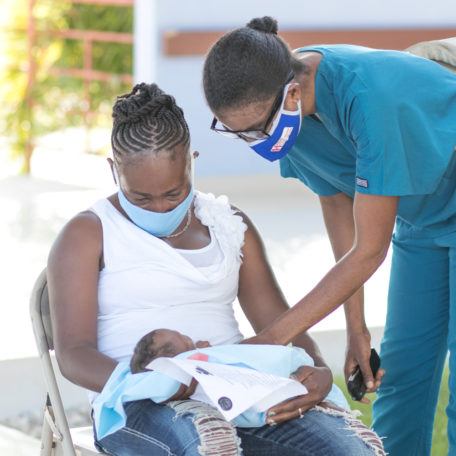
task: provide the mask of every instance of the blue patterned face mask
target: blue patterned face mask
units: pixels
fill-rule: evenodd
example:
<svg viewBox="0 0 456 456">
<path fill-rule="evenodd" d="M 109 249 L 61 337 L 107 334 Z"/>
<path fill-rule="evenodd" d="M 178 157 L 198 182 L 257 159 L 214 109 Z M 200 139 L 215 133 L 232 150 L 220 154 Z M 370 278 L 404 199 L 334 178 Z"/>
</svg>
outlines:
<svg viewBox="0 0 456 456">
<path fill-rule="evenodd" d="M 298 106 L 296 111 L 289 111 L 285 110 L 284 105 L 287 93 L 290 85 L 286 85 L 284 89 L 283 101 L 277 115 L 269 132 L 269 137 L 252 142 L 248 144 L 256 153 L 270 161 L 274 161 L 282 158 L 288 153 L 295 143 L 301 127 L 301 105 L 298 101 Z"/>
<path fill-rule="evenodd" d="M 188 195 L 180 204 L 170 211 L 161 213 L 147 210 L 135 205 L 128 200 L 120 187 L 120 183 L 117 172 L 114 167 L 114 172 L 118 186 L 118 195 L 119 203 L 132 222 L 140 228 L 157 237 L 163 237 L 171 235 L 180 225 L 188 211 L 193 200 L 194 195 L 193 186 L 191 187 Z"/>
</svg>

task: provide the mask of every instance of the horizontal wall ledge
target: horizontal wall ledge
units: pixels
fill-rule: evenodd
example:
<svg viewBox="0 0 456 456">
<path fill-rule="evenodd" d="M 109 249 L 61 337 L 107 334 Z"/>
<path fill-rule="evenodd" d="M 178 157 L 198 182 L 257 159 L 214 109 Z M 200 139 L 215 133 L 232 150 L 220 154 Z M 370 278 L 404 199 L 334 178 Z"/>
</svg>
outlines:
<svg viewBox="0 0 456 456">
<path fill-rule="evenodd" d="M 408 28 L 406 29 L 371 29 L 315 30 L 285 30 L 279 34 L 292 48 L 313 44 L 335 44 L 339 43 L 360 45 L 382 49 L 394 49 L 401 50 L 418 42 L 452 37 L 456 37 L 456 28 Z M 163 51 L 165 56 L 196 56 L 206 54 L 211 45 L 221 37 L 226 31 L 219 30 L 215 31 L 170 31 L 163 32 Z"/>
</svg>

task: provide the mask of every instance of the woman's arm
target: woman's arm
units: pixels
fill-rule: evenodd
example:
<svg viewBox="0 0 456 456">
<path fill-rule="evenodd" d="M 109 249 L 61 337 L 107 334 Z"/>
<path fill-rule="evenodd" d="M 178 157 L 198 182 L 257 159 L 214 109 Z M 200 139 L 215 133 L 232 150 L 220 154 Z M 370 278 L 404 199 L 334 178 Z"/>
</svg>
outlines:
<svg viewBox="0 0 456 456">
<path fill-rule="evenodd" d="M 253 342 L 286 344 L 303 331 L 309 328 L 322 319 L 351 297 L 368 279 L 378 268 L 386 256 L 389 246 L 395 221 L 398 197 L 367 195 L 356 193 L 354 204 L 355 240 L 351 248 L 310 292 L 291 309 L 281 316 L 270 326 L 264 330 Z"/>
<path fill-rule="evenodd" d="M 270 325 L 281 315 L 289 309 L 287 302 L 278 284 L 267 259 L 263 243 L 257 230 L 251 221 L 246 215 L 242 214 L 244 220 L 248 228 L 245 235 L 245 242 L 243 248 L 243 263 L 240 270 L 238 297 L 241 307 L 256 333 L 260 332 Z M 294 345 L 302 347 L 314 360 L 316 366 L 327 367 L 317 345 L 306 331 L 294 337 L 292 341 Z"/>
<path fill-rule="evenodd" d="M 117 364 L 116 361 L 104 355 L 97 350 L 97 289 L 102 251 L 102 230 L 101 223 L 96 215 L 88 211 L 78 215 L 65 226 L 52 247 L 48 261 L 47 276 L 56 356 L 61 372 L 68 380 L 90 390 L 100 392 Z"/>
<path fill-rule="evenodd" d="M 371 337 L 365 322 L 364 309 L 364 297 L 363 286 L 344 302 L 344 307 L 347 324 L 347 350 L 344 370 L 346 381 L 353 372 L 358 364 L 367 383 L 373 380 L 369 362 Z M 319 197 L 326 227 L 336 262 L 341 258 L 352 248 L 355 237 L 355 226 L 353 212 L 353 199 L 343 193 L 339 193 L 333 196 Z M 380 386 L 383 369 L 377 373 L 375 388 Z"/>
<path fill-rule="evenodd" d="M 256 332 L 260 332 L 269 325 L 289 308 L 267 260 L 264 247 L 260 237 L 252 222 L 243 214 L 244 220 L 248 227 L 245 236 L 245 243 L 243 249 L 243 263 L 240 270 L 240 276 L 238 296 L 241 307 Z M 315 367 L 309 366 L 303 366 L 294 373 L 295 378 L 306 386 L 308 394 L 277 405 L 269 410 L 268 423 L 275 424 L 299 417 L 303 413 L 321 402 L 328 394 L 332 385 L 332 373 L 325 363 L 316 343 L 307 333 L 304 332 L 293 338 L 293 344 L 302 347 L 314 359 Z"/>
</svg>

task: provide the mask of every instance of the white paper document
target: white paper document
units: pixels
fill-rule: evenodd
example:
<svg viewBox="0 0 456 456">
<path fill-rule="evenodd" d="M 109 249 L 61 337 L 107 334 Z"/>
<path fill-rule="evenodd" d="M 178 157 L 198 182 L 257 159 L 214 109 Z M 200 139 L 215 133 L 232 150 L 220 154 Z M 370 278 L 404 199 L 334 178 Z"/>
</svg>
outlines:
<svg viewBox="0 0 456 456">
<path fill-rule="evenodd" d="M 160 372 L 182 383 L 189 385 L 193 377 L 198 382 L 198 386 L 191 398 L 197 400 L 208 403 L 218 408 L 226 420 L 231 420 L 252 407 L 256 412 L 263 412 L 283 401 L 297 396 L 307 394 L 307 388 L 296 380 L 256 371 L 252 369 L 188 359 L 164 358 L 158 358 L 151 362 L 146 368 Z"/>
</svg>

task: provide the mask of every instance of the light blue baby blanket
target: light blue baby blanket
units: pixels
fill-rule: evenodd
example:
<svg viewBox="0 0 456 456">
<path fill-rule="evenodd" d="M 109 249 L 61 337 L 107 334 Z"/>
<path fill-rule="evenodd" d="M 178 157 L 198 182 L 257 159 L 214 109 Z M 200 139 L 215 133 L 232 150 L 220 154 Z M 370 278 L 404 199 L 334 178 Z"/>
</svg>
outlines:
<svg viewBox="0 0 456 456">
<path fill-rule="evenodd" d="M 180 386 L 179 382 L 159 372 L 154 371 L 132 374 L 127 361 L 118 364 L 110 377 L 103 390 L 93 402 L 94 420 L 98 441 L 124 427 L 126 423 L 126 416 L 123 404 L 131 401 L 149 399 L 157 403 L 163 402 L 175 394 Z M 303 349 L 296 347 L 287 347 L 279 345 L 256 345 L 241 344 L 237 345 L 222 345 L 199 349 L 179 354 L 177 358 L 185 359 L 197 353 L 208 356 L 208 362 L 253 369 L 258 371 L 283 377 L 287 377 L 301 366 L 308 365 L 313 366 L 313 360 Z M 233 424 L 239 427 L 262 427 L 265 423 L 266 417 L 264 413 L 248 409 L 233 420 Z M 348 409 L 348 404 L 342 391 L 334 384 L 326 399 L 343 408 Z"/>
</svg>

